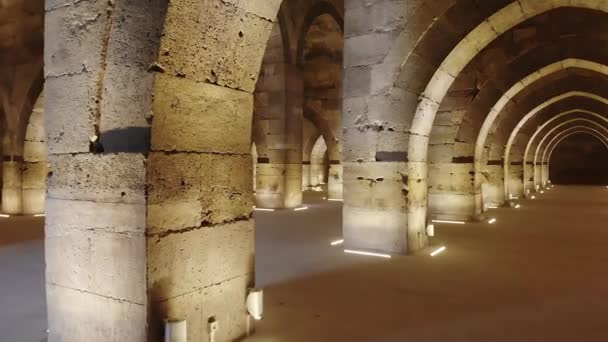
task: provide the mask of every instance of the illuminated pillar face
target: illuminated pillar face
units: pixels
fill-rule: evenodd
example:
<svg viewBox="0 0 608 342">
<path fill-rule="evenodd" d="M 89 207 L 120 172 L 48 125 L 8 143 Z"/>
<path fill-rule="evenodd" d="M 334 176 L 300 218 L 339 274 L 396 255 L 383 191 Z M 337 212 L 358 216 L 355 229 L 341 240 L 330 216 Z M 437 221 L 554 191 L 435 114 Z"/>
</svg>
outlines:
<svg viewBox="0 0 608 342">
<path fill-rule="evenodd" d="M 5 161 L 3 164 L 3 177 L 2 200 L 2 212 L 9 214 L 20 214 L 22 211 L 22 184 L 21 161 Z"/>
<path fill-rule="evenodd" d="M 303 164 L 302 167 L 302 188 L 303 190 L 307 190 L 311 185 L 310 170 L 310 165 L 309 163 L 307 164 Z"/>
<path fill-rule="evenodd" d="M 328 180 L 328 198 L 337 199 L 343 199 L 343 183 L 342 176 L 343 178 L 342 172 L 343 173 L 342 165 L 338 164 L 330 164 Z"/>
<path fill-rule="evenodd" d="M 407 144 L 409 133 L 405 130 L 388 130 L 389 127 L 411 127 L 411 117 L 399 114 L 406 104 L 405 97 L 397 97 L 390 93 L 395 83 L 394 74 L 382 70 L 398 70 L 407 56 L 407 48 L 394 55 L 390 47 L 398 43 L 399 32 L 408 19 L 406 14 L 387 23 L 384 18 L 373 14 L 390 5 L 388 0 L 381 0 L 369 5 L 353 1 L 346 9 L 346 19 L 357 21 L 357 25 L 345 25 L 344 40 L 344 64 L 342 152 L 344 205 L 343 210 L 343 230 L 346 248 L 399 254 L 407 252 L 407 193 L 404 189 L 404 178 L 407 173 Z M 382 42 L 365 54 L 361 53 L 361 42 Z M 383 27 L 382 32 L 376 32 L 375 27 Z M 387 122 L 387 127 L 373 124 Z M 390 54 L 392 58 L 383 58 Z M 366 120 L 373 115 L 373 120 Z"/>
</svg>

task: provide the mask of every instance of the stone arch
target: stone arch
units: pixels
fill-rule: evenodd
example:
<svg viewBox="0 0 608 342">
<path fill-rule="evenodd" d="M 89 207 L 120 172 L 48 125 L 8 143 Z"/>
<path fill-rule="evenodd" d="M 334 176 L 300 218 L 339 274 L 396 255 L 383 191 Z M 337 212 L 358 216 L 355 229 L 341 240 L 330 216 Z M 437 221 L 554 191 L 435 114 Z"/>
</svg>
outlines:
<svg viewBox="0 0 608 342">
<path fill-rule="evenodd" d="M 304 18 L 302 26 L 304 29 L 300 33 L 298 37 L 296 60 L 298 64 L 302 64 L 303 60 L 304 42 L 308 29 L 316 18 L 325 14 L 331 16 L 337 24 L 342 32 L 344 31 L 344 21 L 343 16 L 333 3 L 326 1 L 318 1 L 309 8 Z"/>
<path fill-rule="evenodd" d="M 550 160 L 554 150 L 561 142 L 570 136 L 579 133 L 586 133 L 595 136 L 608 148 L 608 136 L 592 128 L 583 126 L 582 128 L 578 128 L 578 130 L 572 130 L 572 132 L 564 134 L 561 138 L 554 142 L 552 146 L 549 144 L 543 154 L 543 159 L 542 163 L 543 165 L 541 173 L 541 183 L 543 187 L 546 185 L 549 179 Z"/>
<path fill-rule="evenodd" d="M 499 116 L 509 101 L 512 101 L 513 98 L 524 89 L 534 83 L 550 75 L 566 69 L 575 68 L 590 70 L 603 74 L 608 74 L 608 66 L 591 61 L 581 59 L 569 58 L 550 64 L 531 74 L 514 84 L 496 103 L 491 109 L 485 119 L 482 125 L 475 144 L 474 157 L 474 182 L 475 204 L 475 211 L 476 215 L 481 215 L 483 209 L 482 178 L 481 176 L 483 159 L 482 157 L 488 135 Z"/>
<path fill-rule="evenodd" d="M 509 171 L 511 148 L 518 133 L 525 124 L 529 120 L 542 110 L 550 105 L 571 97 L 586 97 L 605 104 L 608 104 L 608 100 L 600 96 L 585 92 L 573 91 L 552 98 L 544 102 L 537 106 L 525 115 L 518 123 L 511 133 L 507 142 L 505 149 L 503 168 L 504 166 L 505 188 L 505 198 L 509 198 Z"/>
<path fill-rule="evenodd" d="M 298 63 L 302 69 L 304 84 L 304 115 L 316 125 L 324 136 L 329 162 L 329 175 L 327 180 L 328 194 L 331 198 L 342 199 L 342 160 L 341 156 L 342 142 L 342 117 L 341 113 L 342 105 L 342 83 L 344 32 L 342 16 L 332 4 L 323 1 L 313 5 L 309 10 L 303 24 L 298 44 Z"/>
<path fill-rule="evenodd" d="M 527 168 L 528 162 L 528 155 L 537 136 L 549 125 L 559 119 L 574 114 L 585 114 L 602 121 L 608 124 L 608 118 L 594 112 L 577 109 L 576 110 L 568 111 L 558 114 L 540 126 L 539 126 L 526 145 L 523 161 L 524 169 L 524 180 L 526 181 L 530 178 L 529 169 Z M 537 160 L 540 144 L 542 143 L 542 139 L 536 146 L 533 160 L 532 179 L 533 177 L 532 187 L 524 187 L 524 190 L 527 195 L 528 190 L 533 191 L 538 184 L 537 179 L 539 180 L 537 168 Z M 573 119 L 569 119 L 557 125 L 544 135 L 543 139 L 550 134 L 556 129 L 574 121 L 582 120 L 585 121 L 591 121 L 589 120 L 578 117 Z"/>
<path fill-rule="evenodd" d="M 572 130 L 575 128 L 583 128 L 592 130 L 605 136 L 608 136 L 608 128 L 595 121 L 587 119 L 574 119 L 567 122 L 565 122 L 557 126 L 547 133 L 539 143 L 535 156 L 534 163 L 537 163 L 541 165 L 541 170 L 539 170 L 541 174 L 538 178 L 538 180 L 535 176 L 534 184 L 536 189 L 536 186 L 543 187 L 546 185 L 544 181 L 542 181 L 542 171 L 544 168 L 544 164 L 546 161 L 545 157 L 546 157 L 547 148 L 551 143 L 547 144 L 543 149 L 543 153 L 539 162 L 539 153 L 544 142 L 548 139 L 550 135 L 561 129 L 563 130 L 561 132 L 557 132 L 556 137 L 563 133 L 567 131 Z M 598 128 L 604 132 L 600 133 L 597 129 L 590 127 L 579 125 L 566 128 L 562 129 L 562 128 L 563 126 L 574 123 L 581 123 L 579 122 L 587 123 Z M 555 140 L 556 139 L 552 139 L 551 142 Z"/>
<path fill-rule="evenodd" d="M 446 57 L 437 69 L 421 95 L 413 118 L 408 147 L 408 202 L 407 209 L 408 233 L 408 247 L 415 250 L 426 244 L 424 229 L 427 217 L 427 196 L 428 170 L 427 165 L 428 139 L 439 105 L 443 100 L 449 88 L 466 65 L 482 50 L 500 35 L 527 19 L 559 7 L 577 7 L 608 12 L 608 5 L 587 1 L 579 1 L 573 2 L 566 0 L 547 1 L 521 0 L 508 5 L 487 18 L 459 42 Z"/>
</svg>

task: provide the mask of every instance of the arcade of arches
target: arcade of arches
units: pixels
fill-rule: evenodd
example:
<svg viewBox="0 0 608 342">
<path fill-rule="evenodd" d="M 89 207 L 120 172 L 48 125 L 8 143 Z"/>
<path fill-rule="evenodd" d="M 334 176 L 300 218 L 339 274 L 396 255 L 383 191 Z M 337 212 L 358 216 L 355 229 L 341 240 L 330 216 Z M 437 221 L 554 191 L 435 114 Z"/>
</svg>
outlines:
<svg viewBox="0 0 608 342">
<path fill-rule="evenodd" d="M 601 321 L 608 311 L 602 303 L 608 279 L 597 271 L 604 257 L 608 174 L 608 0 L 1 0 L 0 5 L 0 132 L 2 138 L 0 244 L 0 329 L 10 341 L 435 341 L 448 338 L 459 341 L 607 340 L 608 332 Z M 247 296 L 264 287 L 264 320 L 253 321 Z M 172 320 L 185 321 L 187 337 L 169 336 Z M 25 279 L 36 279 L 18 291 Z"/>
</svg>

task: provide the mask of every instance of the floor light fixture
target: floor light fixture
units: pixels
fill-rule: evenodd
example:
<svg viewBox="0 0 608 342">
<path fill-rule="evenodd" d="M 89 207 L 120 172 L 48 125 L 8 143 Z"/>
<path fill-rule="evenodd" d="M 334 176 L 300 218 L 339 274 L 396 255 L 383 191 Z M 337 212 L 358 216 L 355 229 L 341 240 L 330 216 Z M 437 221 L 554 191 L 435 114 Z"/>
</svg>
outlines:
<svg viewBox="0 0 608 342">
<path fill-rule="evenodd" d="M 366 256 L 370 256 L 386 258 L 390 259 L 392 255 L 386 254 L 369 252 L 354 250 L 345 249 L 344 252 L 350 254 L 362 255 Z"/>
<path fill-rule="evenodd" d="M 333 241 L 329 244 L 332 246 L 340 245 L 344 243 L 344 239 L 340 239 L 338 240 Z"/>
<path fill-rule="evenodd" d="M 445 251 L 447 247 L 443 246 L 430 253 L 430 256 L 434 257 L 435 256 Z"/>
<path fill-rule="evenodd" d="M 462 225 L 466 223 L 467 222 L 461 221 L 443 220 L 432 220 L 433 223 L 437 223 L 454 224 L 458 224 Z"/>
</svg>

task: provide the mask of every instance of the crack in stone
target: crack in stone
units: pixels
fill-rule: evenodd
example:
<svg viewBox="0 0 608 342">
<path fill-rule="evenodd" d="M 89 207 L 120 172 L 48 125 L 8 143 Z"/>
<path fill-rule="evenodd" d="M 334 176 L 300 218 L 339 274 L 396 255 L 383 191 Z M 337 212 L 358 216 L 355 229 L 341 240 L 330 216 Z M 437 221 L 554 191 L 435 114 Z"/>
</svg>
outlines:
<svg viewBox="0 0 608 342">
<path fill-rule="evenodd" d="M 68 72 L 56 74 L 46 74 L 45 77 L 46 79 L 50 79 L 62 77 L 67 76 L 74 76 L 83 74 L 88 72 L 87 66 L 83 64 L 82 66 L 82 70 L 72 72 Z"/>
<path fill-rule="evenodd" d="M 116 297 L 104 295 L 92 292 L 86 290 L 73 288 L 68 286 L 66 286 L 51 282 L 47 282 L 48 285 L 50 285 L 65 289 L 76 291 L 81 293 L 88 294 L 112 300 L 123 303 L 127 303 L 143 307 L 145 306 L 145 304 L 139 303 L 134 302 L 127 299 Z"/>
<path fill-rule="evenodd" d="M 185 293 L 168 298 L 158 301 L 158 303 L 162 303 L 177 298 L 192 294 L 197 292 L 202 291 L 215 286 L 219 286 L 231 281 L 239 278 L 246 277 L 252 273 L 245 273 L 243 274 L 237 275 L 223 280 L 219 282 L 207 285 Z"/>
<path fill-rule="evenodd" d="M 236 218 L 215 223 L 212 223 L 208 221 L 202 221 L 200 226 L 192 227 L 188 227 L 180 229 L 169 230 L 161 232 L 155 233 L 145 233 L 149 237 L 157 237 L 158 239 L 157 241 L 170 235 L 181 234 L 197 230 L 200 230 L 205 228 L 209 228 L 231 224 L 239 222 L 247 221 L 251 220 L 252 214 L 244 216 L 236 217 Z"/>
</svg>

